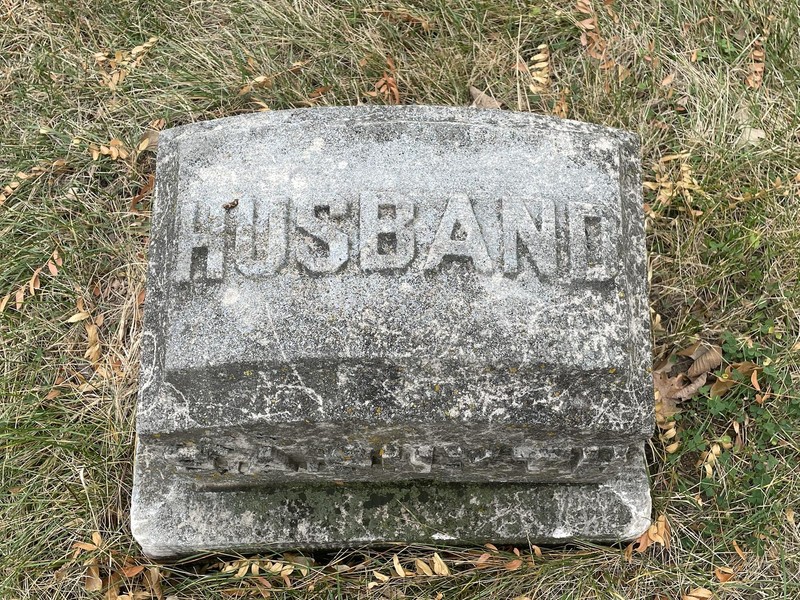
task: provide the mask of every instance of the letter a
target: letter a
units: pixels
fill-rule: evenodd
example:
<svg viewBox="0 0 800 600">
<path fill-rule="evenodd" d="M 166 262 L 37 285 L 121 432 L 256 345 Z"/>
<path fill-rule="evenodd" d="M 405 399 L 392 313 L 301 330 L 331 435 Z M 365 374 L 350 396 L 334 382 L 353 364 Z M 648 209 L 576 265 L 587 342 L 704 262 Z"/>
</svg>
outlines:
<svg viewBox="0 0 800 600">
<path fill-rule="evenodd" d="M 492 268 L 492 262 L 488 254 L 485 242 L 469 198 L 464 195 L 456 195 L 449 199 L 429 251 L 424 268 L 428 270 L 437 267 L 445 256 L 470 258 L 476 270 L 480 272 L 490 272 Z M 460 234 L 458 239 L 454 239 L 454 234 L 458 225 Z"/>
</svg>

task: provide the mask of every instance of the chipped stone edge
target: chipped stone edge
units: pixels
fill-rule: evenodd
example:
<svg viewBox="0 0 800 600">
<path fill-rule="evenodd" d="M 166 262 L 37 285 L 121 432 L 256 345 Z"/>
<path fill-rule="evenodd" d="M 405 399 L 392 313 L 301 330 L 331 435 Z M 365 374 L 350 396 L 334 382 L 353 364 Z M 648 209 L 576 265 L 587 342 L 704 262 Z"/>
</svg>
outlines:
<svg viewBox="0 0 800 600">
<path fill-rule="evenodd" d="M 152 559 L 166 561 L 198 553 L 253 553 L 265 550 L 321 550 L 345 547 L 382 547 L 396 542 L 411 543 L 433 543 L 445 541 L 455 544 L 470 545 L 491 542 L 498 544 L 561 544 L 577 541 L 608 543 L 628 542 L 637 538 L 651 525 L 652 502 L 643 444 L 639 462 L 627 474 L 599 484 L 521 484 L 504 487 L 491 483 L 458 485 L 464 493 L 454 494 L 450 509 L 433 514 L 425 513 L 425 504 L 403 505 L 411 515 L 419 515 L 421 523 L 476 508 L 468 498 L 476 488 L 492 495 L 487 504 L 495 514 L 496 525 L 487 517 L 493 530 L 506 532 L 492 536 L 470 535 L 449 530 L 444 523 L 442 529 L 421 534 L 419 528 L 408 526 L 406 535 L 388 537 L 381 530 L 368 530 L 364 524 L 358 529 L 359 533 L 348 538 L 325 536 L 325 528 L 312 539 L 294 542 L 290 530 L 280 539 L 267 539 L 258 531 L 271 521 L 275 532 L 287 522 L 273 511 L 269 500 L 281 499 L 282 488 L 253 489 L 245 492 L 251 503 L 248 510 L 237 509 L 234 501 L 231 511 L 219 506 L 227 492 L 205 492 L 196 490 L 185 480 L 171 476 L 159 467 L 160 460 L 149 453 L 140 440 L 135 456 L 140 468 L 136 470 L 131 516 L 132 533 L 146 555 Z M 520 512 L 519 496 L 540 486 L 548 488 L 543 497 L 531 496 L 535 501 L 549 497 L 561 506 L 552 521 L 547 521 L 543 533 L 535 534 L 527 519 L 520 525 L 512 523 L 514 530 L 510 534 L 506 515 Z M 570 500 L 576 500 L 589 510 L 606 502 L 621 507 L 629 515 L 615 530 L 593 535 L 581 530 L 581 522 L 575 523 Z M 326 486 L 326 494 L 314 508 L 315 515 L 333 506 L 351 502 L 353 497 L 345 486 Z M 251 522 L 252 530 L 234 532 L 240 522 Z M 596 518 L 602 519 L 605 513 L 597 511 Z M 405 490 L 415 485 L 402 486 Z"/>
</svg>

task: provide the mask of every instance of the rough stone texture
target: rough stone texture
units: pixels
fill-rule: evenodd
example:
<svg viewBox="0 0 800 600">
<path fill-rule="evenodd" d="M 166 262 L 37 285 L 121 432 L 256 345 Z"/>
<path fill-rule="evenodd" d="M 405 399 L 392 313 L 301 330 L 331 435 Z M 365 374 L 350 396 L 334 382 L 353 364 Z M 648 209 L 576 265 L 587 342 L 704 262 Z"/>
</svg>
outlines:
<svg viewBox="0 0 800 600">
<path fill-rule="evenodd" d="M 527 114 L 454 108 L 396 107 L 315 109 L 242 116 L 167 130 L 160 139 L 143 345 L 133 517 L 134 533 L 149 554 L 162 557 L 204 549 L 243 551 L 268 546 L 324 547 L 391 540 L 506 540 L 618 539 L 638 535 L 648 524 L 650 500 L 641 449 L 652 428 L 652 394 L 639 157 L 636 136 L 618 130 Z"/>
</svg>

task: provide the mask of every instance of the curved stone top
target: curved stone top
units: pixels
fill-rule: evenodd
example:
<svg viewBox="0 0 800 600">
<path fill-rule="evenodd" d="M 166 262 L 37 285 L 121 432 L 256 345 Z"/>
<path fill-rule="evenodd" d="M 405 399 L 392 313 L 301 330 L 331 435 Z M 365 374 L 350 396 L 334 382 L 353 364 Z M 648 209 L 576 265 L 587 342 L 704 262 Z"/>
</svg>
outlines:
<svg viewBox="0 0 800 600">
<path fill-rule="evenodd" d="M 531 114 L 461 108 L 411 106 L 323 108 L 257 113 L 189 125 L 161 132 L 146 309 L 138 430 L 141 435 L 166 435 L 218 427 L 267 428 L 291 443 L 367 434 L 423 438 L 437 432 L 454 442 L 471 430 L 523 440 L 532 436 L 625 440 L 646 438 L 652 428 L 652 395 L 643 221 L 637 136 L 625 131 Z"/>
</svg>

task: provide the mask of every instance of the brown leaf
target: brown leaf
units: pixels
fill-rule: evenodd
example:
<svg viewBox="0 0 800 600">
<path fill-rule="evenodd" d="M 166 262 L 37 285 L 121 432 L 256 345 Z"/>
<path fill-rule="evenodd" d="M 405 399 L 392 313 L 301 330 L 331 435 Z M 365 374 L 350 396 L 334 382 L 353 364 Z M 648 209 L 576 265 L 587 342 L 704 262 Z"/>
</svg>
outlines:
<svg viewBox="0 0 800 600">
<path fill-rule="evenodd" d="M 140 153 L 148 150 L 153 153 L 157 150 L 159 137 L 159 131 L 152 129 L 146 129 L 137 142 L 137 151 Z"/>
<path fill-rule="evenodd" d="M 33 274 L 29 281 L 29 290 L 32 296 L 35 294 L 35 290 L 40 289 L 41 286 L 39 274 L 41 273 L 43 267 L 39 267 L 41 268 L 36 269 Z"/>
<path fill-rule="evenodd" d="M 491 556 L 489 553 L 483 553 L 476 559 L 474 563 L 476 568 L 485 568 L 489 566 L 488 562 Z"/>
<path fill-rule="evenodd" d="M 11 293 L 9 293 L 1 299 L 0 300 L 0 313 L 3 313 L 11 297 Z"/>
<path fill-rule="evenodd" d="M 487 109 L 501 109 L 502 104 L 490 96 L 476 88 L 473 86 L 469 87 L 470 94 L 473 99 L 472 107 Z"/>
<path fill-rule="evenodd" d="M 674 397 L 680 399 L 685 400 L 690 398 L 695 395 L 700 388 L 706 383 L 707 377 L 707 373 L 704 372 L 690 383 L 674 393 Z"/>
<path fill-rule="evenodd" d="M 710 394 L 713 397 L 722 397 L 738 383 L 731 377 L 731 367 L 728 366 L 723 377 L 718 377 L 716 381 L 711 385 Z"/>
<path fill-rule="evenodd" d="M 514 559 L 505 564 L 504 567 L 507 570 L 513 571 L 518 569 L 522 566 L 523 562 L 521 559 Z"/>
<path fill-rule="evenodd" d="M 153 174 L 149 174 L 146 182 L 140 189 L 139 191 L 131 200 L 129 208 L 130 212 L 134 213 L 138 212 L 136 205 L 148 195 L 154 189 L 155 183 L 155 177 Z"/>
<path fill-rule="evenodd" d="M 15 294 L 15 306 L 17 310 L 21 309 L 25 296 L 25 286 L 21 286 Z"/>
<path fill-rule="evenodd" d="M 698 356 L 686 374 L 693 379 L 702 373 L 706 373 L 718 367 L 722 364 L 722 352 L 720 346 L 715 346 L 705 347 L 705 351 Z"/>
<path fill-rule="evenodd" d="M 661 87 L 666 87 L 670 86 L 673 82 L 675 78 L 677 73 L 673 72 L 665 77 L 661 82 Z"/>
<path fill-rule="evenodd" d="M 121 573 L 127 578 L 133 578 L 144 570 L 146 566 L 140 565 L 131 565 L 121 569 Z"/>
<path fill-rule="evenodd" d="M 756 390 L 760 392 L 761 390 L 760 385 L 758 381 L 758 370 L 754 369 L 751 374 L 751 378 L 750 379 L 751 383 Z"/>
<path fill-rule="evenodd" d="M 58 273 L 58 269 L 56 265 L 54 264 L 52 260 L 48 260 L 47 265 L 48 270 L 51 276 L 56 276 Z"/>
<path fill-rule="evenodd" d="M 688 347 L 676 352 L 677 355 L 682 356 L 689 357 L 695 360 L 702 354 L 707 351 L 707 346 L 704 346 L 702 342 L 698 341 Z M 663 163 L 680 158 L 680 155 L 666 155 L 659 161 Z"/>
<path fill-rule="evenodd" d="M 731 580 L 734 575 L 734 571 L 729 567 L 714 567 L 714 573 L 717 578 L 721 583 L 725 583 Z"/>
<path fill-rule="evenodd" d="M 93 592 L 100 591 L 102 588 L 102 580 L 99 573 L 99 566 L 94 561 L 87 566 L 87 571 L 84 576 L 84 587 L 86 591 Z"/>
<path fill-rule="evenodd" d="M 737 555 L 743 560 L 747 559 L 746 558 L 746 554 L 745 553 L 736 541 L 734 540 L 732 544 Z"/>
<path fill-rule="evenodd" d="M 144 580 L 152 595 L 159 600 L 164 600 L 161 584 L 161 575 L 159 567 L 149 567 L 145 573 Z"/>
<path fill-rule="evenodd" d="M 373 572 L 374 577 L 380 581 L 382 582 L 386 582 L 390 580 L 390 576 L 383 574 L 376 570 L 376 571 Z"/>
</svg>

